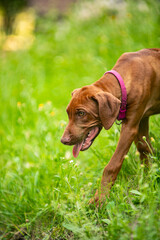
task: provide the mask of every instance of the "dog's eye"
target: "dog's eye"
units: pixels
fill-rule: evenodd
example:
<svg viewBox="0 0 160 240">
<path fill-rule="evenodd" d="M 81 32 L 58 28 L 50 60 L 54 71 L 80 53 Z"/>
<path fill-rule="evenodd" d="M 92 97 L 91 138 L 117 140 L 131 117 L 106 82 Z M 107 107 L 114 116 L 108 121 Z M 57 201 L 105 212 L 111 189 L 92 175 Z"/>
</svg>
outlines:
<svg viewBox="0 0 160 240">
<path fill-rule="evenodd" d="M 77 114 L 79 117 L 83 117 L 85 114 L 85 112 L 83 111 L 78 111 Z"/>
</svg>

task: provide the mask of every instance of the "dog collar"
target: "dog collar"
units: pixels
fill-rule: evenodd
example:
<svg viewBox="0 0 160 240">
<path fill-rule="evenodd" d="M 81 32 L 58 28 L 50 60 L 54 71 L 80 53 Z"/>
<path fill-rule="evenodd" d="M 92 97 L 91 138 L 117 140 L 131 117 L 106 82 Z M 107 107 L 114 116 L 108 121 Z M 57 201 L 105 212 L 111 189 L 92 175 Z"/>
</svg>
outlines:
<svg viewBox="0 0 160 240">
<path fill-rule="evenodd" d="M 126 111 L 127 99 L 127 93 L 126 88 L 124 82 L 122 78 L 118 72 L 114 70 L 111 70 L 104 73 L 104 75 L 105 75 L 109 73 L 114 75 L 118 81 L 120 85 L 121 89 L 121 96 L 122 94 L 121 100 L 121 104 L 119 114 L 117 118 L 117 120 L 121 120 L 125 119 L 126 115 Z"/>
</svg>

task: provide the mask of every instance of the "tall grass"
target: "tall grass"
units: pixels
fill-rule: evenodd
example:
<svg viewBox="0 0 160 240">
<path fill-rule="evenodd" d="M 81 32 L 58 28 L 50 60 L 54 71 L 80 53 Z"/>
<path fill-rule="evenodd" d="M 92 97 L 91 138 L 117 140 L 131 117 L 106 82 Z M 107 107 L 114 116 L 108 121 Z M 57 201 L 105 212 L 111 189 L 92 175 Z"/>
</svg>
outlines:
<svg viewBox="0 0 160 240">
<path fill-rule="evenodd" d="M 60 139 L 67 121 L 65 109 L 69 101 L 72 90 L 95 81 L 101 77 L 105 71 L 111 69 L 120 55 L 124 52 L 160 46 L 160 5 L 158 1 L 129 1 L 126 6 L 126 11 L 120 14 L 116 11 L 103 9 L 100 13 L 85 20 L 79 7 L 75 7 L 65 19 L 58 21 L 50 17 L 44 19 L 37 17 L 37 24 L 34 44 L 29 50 L 12 52 L 5 52 L 1 49 L 0 80 L 0 96 L 1 100 L 0 109 L 1 114 L 0 125 L 0 239 L 110 239 L 135 239 L 156 240 L 160 239 L 160 165 L 159 161 L 160 151 L 159 116 L 152 116 L 150 133 L 155 150 L 155 154 L 151 158 L 151 167 L 147 171 L 141 162 L 133 145 L 125 160 L 122 169 L 114 186 L 107 204 L 100 209 L 89 207 L 88 202 L 99 185 L 103 169 L 113 154 L 118 140 L 120 127 L 115 124 L 110 131 L 103 130 L 89 151 L 81 153 L 77 160 L 73 159 L 70 147 L 62 146 Z"/>
</svg>

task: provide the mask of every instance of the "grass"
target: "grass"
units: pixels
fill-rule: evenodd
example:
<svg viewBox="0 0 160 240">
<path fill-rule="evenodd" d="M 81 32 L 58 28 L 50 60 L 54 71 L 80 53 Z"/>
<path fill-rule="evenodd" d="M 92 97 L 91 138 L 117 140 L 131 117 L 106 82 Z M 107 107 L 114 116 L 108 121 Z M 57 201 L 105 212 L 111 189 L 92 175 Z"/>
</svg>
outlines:
<svg viewBox="0 0 160 240">
<path fill-rule="evenodd" d="M 61 21 L 56 21 L 53 17 L 37 18 L 37 24 L 34 43 L 29 50 L 10 52 L 0 51 L 0 96 L 1 100 L 0 109 L 1 114 L 0 123 L 0 239 L 39 239 L 43 240 L 56 239 L 95 239 L 124 240 L 131 239 L 160 240 L 160 165 L 159 161 L 160 155 L 160 122 L 160 116 L 152 117 L 150 123 L 150 133 L 155 152 L 151 159 L 151 167 L 147 171 L 140 160 L 133 145 L 125 160 L 116 182 L 112 189 L 108 203 L 100 209 L 88 207 L 88 202 L 99 185 L 103 168 L 108 162 L 115 150 L 119 135 L 120 127 L 115 125 L 108 131 L 103 130 L 93 145 L 88 151 L 81 153 L 77 159 L 73 159 L 70 147 L 64 146 L 59 142 L 67 121 L 65 109 L 69 101 L 72 90 L 95 81 L 101 77 L 105 71 L 111 69 L 120 55 L 124 52 L 160 46 L 159 28 L 160 20 L 160 4 L 156 1 L 139 2 L 129 1 L 125 13 L 120 17 L 116 11 L 110 10 L 104 10 L 97 16 L 84 20 L 79 7 L 74 8 L 72 12 Z"/>
</svg>

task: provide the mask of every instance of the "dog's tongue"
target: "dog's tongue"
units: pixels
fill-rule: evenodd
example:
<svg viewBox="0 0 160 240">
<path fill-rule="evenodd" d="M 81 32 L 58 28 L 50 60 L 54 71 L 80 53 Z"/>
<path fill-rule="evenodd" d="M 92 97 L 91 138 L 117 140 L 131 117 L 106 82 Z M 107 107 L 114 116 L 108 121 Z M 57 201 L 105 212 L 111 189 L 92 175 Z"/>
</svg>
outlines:
<svg viewBox="0 0 160 240">
<path fill-rule="evenodd" d="M 76 159 L 77 158 L 82 147 L 83 141 L 82 142 L 75 145 L 74 144 L 73 151 L 73 155 Z"/>
</svg>

